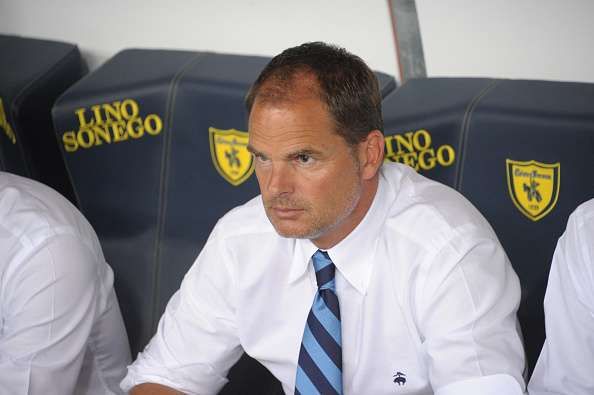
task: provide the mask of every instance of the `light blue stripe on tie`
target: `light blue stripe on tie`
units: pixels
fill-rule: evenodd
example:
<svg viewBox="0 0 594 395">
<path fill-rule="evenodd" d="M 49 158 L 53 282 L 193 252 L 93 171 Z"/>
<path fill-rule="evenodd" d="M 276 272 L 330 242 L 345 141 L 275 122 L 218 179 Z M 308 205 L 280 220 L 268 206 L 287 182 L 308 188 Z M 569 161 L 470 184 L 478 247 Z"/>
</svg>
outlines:
<svg viewBox="0 0 594 395">
<path fill-rule="evenodd" d="M 311 381 L 307 375 L 300 366 L 297 367 L 296 382 L 296 387 L 302 395 L 319 394 L 319 392 Z"/>
<path fill-rule="evenodd" d="M 330 281 L 329 281 L 318 288 L 321 290 L 326 290 L 330 289 L 334 292 L 336 288 L 335 284 L 335 280 L 334 278 Z"/>
<path fill-rule="evenodd" d="M 314 263 L 314 268 L 316 272 L 332 264 L 331 260 L 326 258 L 321 254 L 317 255 L 314 255 L 313 261 Z"/>
<path fill-rule="evenodd" d="M 341 382 L 335 382 L 337 377 L 340 381 L 342 373 L 319 344 L 317 340 L 311 331 L 308 324 L 305 328 L 304 338 L 309 340 L 302 343 L 304 347 L 328 381 L 338 393 L 342 393 L 341 388 Z"/>
<path fill-rule="evenodd" d="M 340 330 L 341 326 L 340 322 L 327 306 L 321 297 L 316 296 L 314 303 L 312 307 L 312 311 L 317 319 L 338 344 L 341 345 L 341 335 Z"/>
</svg>

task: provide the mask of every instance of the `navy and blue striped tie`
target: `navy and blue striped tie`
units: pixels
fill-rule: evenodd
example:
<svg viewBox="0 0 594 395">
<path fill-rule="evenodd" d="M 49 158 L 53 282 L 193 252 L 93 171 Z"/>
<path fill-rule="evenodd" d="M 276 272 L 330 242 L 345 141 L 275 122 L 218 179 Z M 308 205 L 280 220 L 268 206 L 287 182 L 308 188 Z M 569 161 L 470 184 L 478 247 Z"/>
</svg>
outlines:
<svg viewBox="0 0 594 395">
<path fill-rule="evenodd" d="M 326 252 L 318 250 L 312 258 L 318 285 L 318 291 L 316 295 L 306 323 L 299 355 L 296 378 L 295 395 L 324 394 L 342 394 L 342 367 L 341 328 L 339 304 L 335 289 L 335 266 Z"/>
</svg>

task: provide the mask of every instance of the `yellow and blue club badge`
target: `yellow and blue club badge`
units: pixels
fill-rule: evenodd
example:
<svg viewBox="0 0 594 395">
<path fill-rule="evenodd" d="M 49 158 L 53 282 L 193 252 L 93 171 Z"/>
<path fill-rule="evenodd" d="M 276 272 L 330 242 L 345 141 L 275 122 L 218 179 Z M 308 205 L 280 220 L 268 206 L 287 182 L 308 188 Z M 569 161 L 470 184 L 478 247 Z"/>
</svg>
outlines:
<svg viewBox="0 0 594 395">
<path fill-rule="evenodd" d="M 12 143 L 12 144 L 16 144 L 16 136 L 12 128 L 8 122 L 6 114 L 3 103 L 2 98 L 0 98 L 0 129 L 4 131 L 4 133 Z"/>
<path fill-rule="evenodd" d="M 526 161 L 515 161 L 510 159 L 506 159 L 507 182 L 511 199 L 520 212 L 533 221 L 538 221 L 547 215 L 555 206 L 559 197 L 560 183 L 560 163 L 546 164 L 534 160 Z"/>
<path fill-rule="evenodd" d="M 222 177 L 232 185 L 237 186 L 241 184 L 249 178 L 254 170 L 254 163 L 252 154 L 247 150 L 248 142 L 248 133 L 234 129 L 223 130 L 209 127 L 209 135 L 211 155 L 215 168 Z"/>
</svg>

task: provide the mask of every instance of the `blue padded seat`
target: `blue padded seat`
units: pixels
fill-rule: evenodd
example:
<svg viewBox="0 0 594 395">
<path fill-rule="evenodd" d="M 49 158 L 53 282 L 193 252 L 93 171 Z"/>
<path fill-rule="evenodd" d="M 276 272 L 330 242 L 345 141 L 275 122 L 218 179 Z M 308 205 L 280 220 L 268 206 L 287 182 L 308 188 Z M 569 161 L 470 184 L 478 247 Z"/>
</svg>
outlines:
<svg viewBox="0 0 594 395">
<path fill-rule="evenodd" d="M 87 69 L 76 45 L 60 42 L 5 35 L 0 35 L 0 51 L 3 60 L 0 64 L 0 170 L 35 179 L 54 188 L 74 202 L 72 189 L 63 162 L 52 124 L 51 109 L 57 97 L 86 73 Z"/>
</svg>

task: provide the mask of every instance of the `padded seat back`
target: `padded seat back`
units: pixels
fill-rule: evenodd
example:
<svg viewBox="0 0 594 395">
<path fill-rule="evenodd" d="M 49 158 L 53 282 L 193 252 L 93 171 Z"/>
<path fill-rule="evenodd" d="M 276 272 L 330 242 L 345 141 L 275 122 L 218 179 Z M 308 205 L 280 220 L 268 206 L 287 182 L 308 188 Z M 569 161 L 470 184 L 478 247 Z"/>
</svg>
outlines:
<svg viewBox="0 0 594 395">
<path fill-rule="evenodd" d="M 459 174 L 457 188 L 477 206 L 494 227 L 522 283 L 522 301 L 519 311 L 530 369 L 535 365 L 545 337 L 543 303 L 552 256 L 558 239 L 564 231 L 569 214 L 581 203 L 594 195 L 594 84 L 584 84 L 537 81 L 517 81 L 501 80 L 483 97 L 469 116 Z"/>
<path fill-rule="evenodd" d="M 460 154 L 462 131 L 465 126 L 466 115 L 482 92 L 494 82 L 489 79 L 455 79 L 440 78 L 410 80 L 384 99 L 382 104 L 386 139 L 386 161 L 403 163 L 415 168 L 418 172 L 454 188 L 456 180 L 458 158 Z"/>
<path fill-rule="evenodd" d="M 53 114 L 56 131 L 81 209 L 95 229 L 101 241 L 105 256 L 115 272 L 115 285 L 132 348 L 133 354 L 142 349 L 153 334 L 156 310 L 154 306 L 158 297 L 155 274 L 161 248 L 159 236 L 163 226 L 162 203 L 164 199 L 169 148 L 167 141 L 171 133 L 171 119 L 169 109 L 172 104 L 180 73 L 203 54 L 177 51 L 146 51 L 130 50 L 122 52 L 66 92 L 54 106 Z"/>
<path fill-rule="evenodd" d="M 74 198 L 52 125 L 51 109 L 57 97 L 86 73 L 87 69 L 76 46 L 66 43 L 4 35 L 0 35 L 0 51 L 3 60 L 0 64 L 0 170 L 35 179 L 52 187 L 74 202 Z"/>
</svg>

